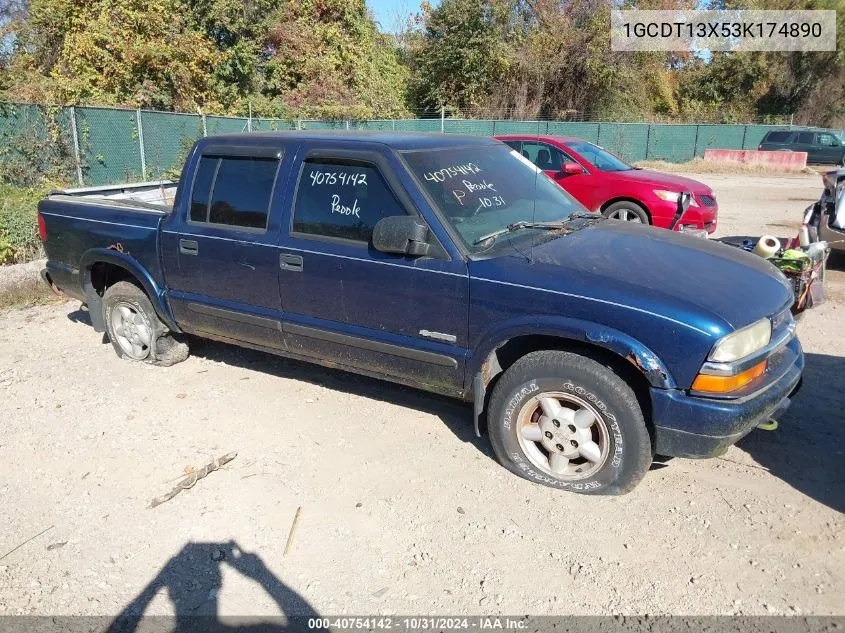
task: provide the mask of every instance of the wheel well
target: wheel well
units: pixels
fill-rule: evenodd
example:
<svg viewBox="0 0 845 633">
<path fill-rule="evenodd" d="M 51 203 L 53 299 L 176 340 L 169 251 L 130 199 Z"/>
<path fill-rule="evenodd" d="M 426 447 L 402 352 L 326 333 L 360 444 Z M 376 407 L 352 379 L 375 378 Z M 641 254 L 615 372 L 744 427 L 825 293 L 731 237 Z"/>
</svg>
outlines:
<svg viewBox="0 0 845 633">
<path fill-rule="evenodd" d="M 651 212 L 644 203 L 631 197 L 622 196 L 611 199 L 602 204 L 600 211 L 603 213 L 609 206 L 618 202 L 630 202 L 635 204 L 643 209 L 648 217 L 650 223 L 653 223 Z"/>
<path fill-rule="evenodd" d="M 128 281 L 142 287 L 138 279 L 126 269 L 120 266 L 107 262 L 96 262 L 91 268 L 90 280 L 92 286 L 98 295 L 102 296 L 106 289 L 111 286 L 120 281 Z"/>
<path fill-rule="evenodd" d="M 587 342 L 545 335 L 526 335 L 510 339 L 491 353 L 482 367 L 482 374 L 487 387 L 488 398 L 494 384 L 505 371 L 518 360 L 531 352 L 549 350 L 567 351 L 587 357 L 609 368 L 626 382 L 633 390 L 643 411 L 644 418 L 650 422 L 651 418 L 651 409 L 650 384 L 646 376 L 636 367 L 634 363 L 603 347 Z"/>
</svg>

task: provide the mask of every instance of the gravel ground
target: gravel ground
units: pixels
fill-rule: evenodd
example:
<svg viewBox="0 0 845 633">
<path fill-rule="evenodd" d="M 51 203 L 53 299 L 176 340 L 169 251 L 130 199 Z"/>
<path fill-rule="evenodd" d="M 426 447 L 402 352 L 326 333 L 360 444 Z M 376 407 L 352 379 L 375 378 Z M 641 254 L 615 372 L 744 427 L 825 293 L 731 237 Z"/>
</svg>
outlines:
<svg viewBox="0 0 845 633">
<path fill-rule="evenodd" d="M 828 275 L 828 302 L 804 316 L 798 330 L 808 356 L 804 386 L 776 432 L 755 431 L 720 459 L 701 461 L 674 459 L 657 464 L 633 493 L 619 498 L 594 498 L 559 492 L 520 480 L 495 464 L 486 440 L 473 438 L 468 406 L 409 389 L 211 342 L 197 342 L 187 362 L 165 370 L 119 361 L 75 302 L 0 313 L 0 508 L 0 614 L 116 614 L 127 611 L 232 615 L 412 613 L 657 614 L 842 614 L 845 594 L 845 473 L 842 381 L 845 369 L 845 264 Z M 796 234 L 801 212 L 821 191 L 818 176 L 779 177 L 704 175 L 721 200 L 720 235 Z M 160 507 L 148 509 L 149 500 L 168 491 L 189 467 L 197 468 L 232 450 L 238 458 Z M 298 506 L 301 513 L 287 556 L 286 541 Z"/>
</svg>

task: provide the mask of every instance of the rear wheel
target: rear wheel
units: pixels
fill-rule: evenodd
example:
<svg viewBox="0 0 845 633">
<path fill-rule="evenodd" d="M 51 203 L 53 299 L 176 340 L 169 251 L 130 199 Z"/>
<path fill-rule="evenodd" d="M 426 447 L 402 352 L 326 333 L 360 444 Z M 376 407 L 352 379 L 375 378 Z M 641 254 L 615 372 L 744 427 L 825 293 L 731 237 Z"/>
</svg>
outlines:
<svg viewBox="0 0 845 633">
<path fill-rule="evenodd" d="M 638 400 L 629 385 L 609 368 L 590 358 L 567 352 L 543 351 L 528 354 L 510 367 L 497 383 L 490 400 L 488 426 L 493 449 L 501 464 L 523 478 L 552 487 L 588 494 L 621 494 L 633 488 L 647 472 L 652 460 L 652 445 Z"/>
<path fill-rule="evenodd" d="M 650 224 L 648 214 L 644 208 L 636 203 L 629 201 L 619 201 L 608 206 L 603 212 L 603 216 L 609 219 L 615 219 L 629 222 L 646 224 Z"/>
<path fill-rule="evenodd" d="M 187 343 L 175 340 L 167 327 L 158 317 L 146 294 L 136 285 L 127 281 L 120 281 L 107 288 L 103 296 L 103 317 L 108 337 L 119 357 L 129 360 L 167 366 L 186 360 L 188 354 Z"/>
</svg>

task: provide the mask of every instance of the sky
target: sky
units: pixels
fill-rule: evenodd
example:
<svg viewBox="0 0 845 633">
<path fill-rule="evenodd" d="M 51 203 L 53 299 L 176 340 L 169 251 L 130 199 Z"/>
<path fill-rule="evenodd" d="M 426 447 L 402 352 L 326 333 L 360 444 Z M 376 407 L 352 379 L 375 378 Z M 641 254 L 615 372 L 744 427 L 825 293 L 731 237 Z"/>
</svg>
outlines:
<svg viewBox="0 0 845 633">
<path fill-rule="evenodd" d="M 420 0 L 366 0 L 367 4 L 373 12 L 382 32 L 395 32 L 397 24 L 404 22 L 405 18 L 413 13 L 418 12 L 420 7 Z M 436 1 L 430 3 L 436 5 Z"/>
</svg>

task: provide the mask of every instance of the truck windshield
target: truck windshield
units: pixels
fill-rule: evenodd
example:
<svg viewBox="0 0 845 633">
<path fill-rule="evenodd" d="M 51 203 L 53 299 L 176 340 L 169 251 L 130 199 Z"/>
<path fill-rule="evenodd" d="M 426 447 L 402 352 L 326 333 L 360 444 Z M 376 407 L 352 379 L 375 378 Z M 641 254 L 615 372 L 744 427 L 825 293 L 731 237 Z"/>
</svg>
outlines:
<svg viewBox="0 0 845 633">
<path fill-rule="evenodd" d="M 537 231 L 548 230 L 548 226 L 530 226 L 540 224 L 560 223 L 576 213 L 587 211 L 576 200 L 519 153 L 502 144 L 433 150 L 404 152 L 403 157 L 415 176 L 471 252 L 477 252 L 489 249 L 493 240 L 481 240 L 486 236 L 511 228 L 501 234 L 511 236 L 527 235 Z"/>
<path fill-rule="evenodd" d="M 633 167 L 615 155 L 600 147 L 586 141 L 576 141 L 567 143 L 567 146 L 579 154 L 597 168 L 602 171 L 611 172 L 626 171 L 634 169 Z"/>
</svg>

